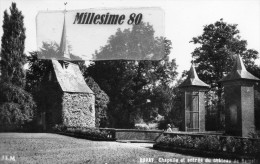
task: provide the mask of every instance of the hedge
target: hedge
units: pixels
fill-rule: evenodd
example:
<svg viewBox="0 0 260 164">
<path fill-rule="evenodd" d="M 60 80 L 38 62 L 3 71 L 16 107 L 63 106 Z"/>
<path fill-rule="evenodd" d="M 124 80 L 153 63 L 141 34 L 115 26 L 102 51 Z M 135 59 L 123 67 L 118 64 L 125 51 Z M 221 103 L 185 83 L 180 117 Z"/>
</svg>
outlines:
<svg viewBox="0 0 260 164">
<path fill-rule="evenodd" d="M 60 134 L 66 135 L 74 137 L 87 139 L 91 140 L 106 141 L 113 141 L 115 140 L 109 132 L 105 131 L 101 131 L 98 129 L 94 128 L 90 128 L 72 127 L 67 127 L 63 125 L 56 125 L 53 129 L 54 132 Z"/>
<path fill-rule="evenodd" d="M 229 136 L 215 136 L 209 135 L 201 137 L 196 137 L 192 138 L 192 137 L 187 135 L 183 136 L 178 136 L 178 135 L 174 137 L 165 136 L 160 139 L 157 143 L 155 143 L 153 147 L 159 149 L 165 149 L 177 151 L 179 150 L 182 151 L 183 149 L 190 150 L 192 150 L 190 152 L 198 151 L 197 152 L 202 155 L 203 153 L 208 152 L 210 152 L 206 154 L 212 154 L 213 156 L 218 154 L 222 156 L 225 154 L 232 157 L 236 156 L 254 157 L 252 158 L 258 157 L 256 156 L 260 154 L 260 141 L 259 139 L 237 138 Z"/>
</svg>

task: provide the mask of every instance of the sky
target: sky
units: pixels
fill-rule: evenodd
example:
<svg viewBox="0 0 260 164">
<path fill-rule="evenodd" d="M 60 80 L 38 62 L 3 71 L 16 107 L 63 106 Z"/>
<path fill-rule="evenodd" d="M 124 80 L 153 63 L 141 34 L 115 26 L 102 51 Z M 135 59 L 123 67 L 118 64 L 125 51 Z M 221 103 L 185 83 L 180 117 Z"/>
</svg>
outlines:
<svg viewBox="0 0 260 164">
<path fill-rule="evenodd" d="M 64 10 L 64 2 L 68 3 L 66 7 L 67 10 L 74 10 L 96 8 L 96 9 L 105 8 L 157 7 L 163 8 L 165 14 L 164 23 L 165 36 L 172 41 L 172 46 L 173 48 L 170 55 L 170 58 L 175 58 L 178 66 L 178 72 L 180 73 L 184 70 L 189 70 L 191 63 L 191 54 L 197 45 L 190 43 L 191 39 L 202 34 L 203 30 L 203 26 L 213 23 L 223 18 L 225 22 L 232 24 L 238 24 L 238 28 L 240 32 L 241 39 L 247 40 L 248 44 L 247 48 L 254 49 L 260 52 L 260 0 L 181 0 L 134 0 L 130 1 L 122 0 L 76 0 L 0 0 L 0 25 L 2 28 L 4 10 L 9 9 L 11 2 L 16 2 L 18 9 L 21 10 L 24 16 L 24 22 L 26 29 L 25 53 L 29 55 L 29 52 L 37 50 L 36 37 L 36 16 L 39 11 Z M 2 36 L 3 32 L 1 27 L 0 36 Z"/>
</svg>

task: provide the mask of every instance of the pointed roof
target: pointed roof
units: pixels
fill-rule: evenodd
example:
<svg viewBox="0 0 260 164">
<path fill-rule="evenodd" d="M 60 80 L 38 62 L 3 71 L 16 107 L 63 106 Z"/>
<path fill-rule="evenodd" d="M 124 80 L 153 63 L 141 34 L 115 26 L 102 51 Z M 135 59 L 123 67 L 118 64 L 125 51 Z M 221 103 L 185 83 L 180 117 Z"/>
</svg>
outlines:
<svg viewBox="0 0 260 164">
<path fill-rule="evenodd" d="M 239 56 L 241 55 L 237 55 L 236 60 L 235 58 L 235 62 L 231 71 L 228 75 L 221 79 L 220 82 L 236 80 L 242 79 L 253 80 L 260 80 L 260 79 L 254 76 L 246 70 L 246 69 L 243 62 L 241 57 Z"/>
<path fill-rule="evenodd" d="M 93 92 L 88 86 L 85 81 L 81 71 L 80 72 L 79 66 L 73 63 L 70 63 L 67 68 L 63 68 L 60 63 L 56 60 L 52 60 L 52 63 L 57 80 L 63 92 L 70 92 L 83 93 L 87 93 L 94 94 Z"/>
<path fill-rule="evenodd" d="M 59 50 L 61 54 L 61 57 L 66 59 L 70 59 L 70 54 L 68 48 L 68 44 L 66 30 L 66 25 L 65 14 L 67 13 L 64 13 L 64 20 L 62 34 L 60 44 Z"/>
<path fill-rule="evenodd" d="M 183 83 L 181 83 L 179 87 L 193 87 L 191 86 L 196 87 L 205 87 L 209 88 L 209 85 L 208 85 L 199 79 L 199 78 L 196 72 L 194 65 L 192 64 L 189 73 L 188 71 L 188 75 L 187 79 L 185 79 Z"/>
</svg>

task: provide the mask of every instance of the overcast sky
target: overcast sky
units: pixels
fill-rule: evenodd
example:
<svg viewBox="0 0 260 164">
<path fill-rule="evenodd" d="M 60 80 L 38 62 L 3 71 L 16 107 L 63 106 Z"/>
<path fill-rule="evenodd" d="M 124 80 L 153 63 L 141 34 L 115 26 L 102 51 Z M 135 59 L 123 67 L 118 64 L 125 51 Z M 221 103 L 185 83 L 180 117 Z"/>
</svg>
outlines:
<svg viewBox="0 0 260 164">
<path fill-rule="evenodd" d="M 223 18 L 225 22 L 233 24 L 238 24 L 238 28 L 240 31 L 241 38 L 248 41 L 248 48 L 254 49 L 260 52 L 260 0 L 181 0 L 175 0 L 171 1 L 161 0 L 134 0 L 130 1 L 120 0 L 108 0 L 104 1 L 96 0 L 41 0 L 0 0 L 0 25 L 2 28 L 3 18 L 3 11 L 10 8 L 11 2 L 16 2 L 19 10 L 21 10 L 24 16 L 24 21 L 26 29 L 26 39 L 25 52 L 27 55 L 29 51 L 34 51 L 37 49 L 36 42 L 36 23 L 35 21 L 38 11 L 47 10 L 64 10 L 64 2 L 68 2 L 67 6 L 67 10 L 71 10 L 95 8 L 101 8 L 134 7 L 161 7 L 165 13 L 165 36 L 173 42 L 173 48 L 170 57 L 176 59 L 178 66 L 178 71 L 189 70 L 191 58 L 191 53 L 196 46 L 189 42 L 192 38 L 202 34 L 203 26 L 207 24 L 213 23 Z M 0 36 L 2 36 L 3 32 L 1 27 Z"/>
</svg>

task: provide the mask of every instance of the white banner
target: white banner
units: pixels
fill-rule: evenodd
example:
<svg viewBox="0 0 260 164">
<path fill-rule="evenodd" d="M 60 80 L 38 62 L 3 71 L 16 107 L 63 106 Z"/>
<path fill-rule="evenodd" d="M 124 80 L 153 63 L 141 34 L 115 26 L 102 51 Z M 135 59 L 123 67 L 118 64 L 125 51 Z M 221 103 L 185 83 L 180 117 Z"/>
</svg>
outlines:
<svg viewBox="0 0 260 164">
<path fill-rule="evenodd" d="M 155 37 L 164 37 L 164 12 L 159 8 L 130 8 L 128 9 L 93 9 L 69 11 L 43 11 L 39 12 L 36 19 L 37 31 L 37 43 L 39 54 L 39 58 L 44 59 L 73 60 L 117 60 L 121 59 L 126 60 L 160 60 L 164 55 L 164 44 L 162 44 L 161 40 Z M 112 40 L 118 42 L 115 47 L 108 48 L 108 40 L 114 39 L 110 37 L 117 33 L 119 36 L 118 29 L 124 34 L 124 37 Z M 138 29 L 140 27 L 138 35 L 127 35 L 127 31 L 123 31 L 129 28 L 129 32 L 131 32 L 134 25 Z M 152 26 L 154 32 L 147 32 L 141 27 L 146 27 L 147 23 Z M 100 50 L 104 50 L 105 45 L 108 53 L 104 54 L 99 54 Z"/>
</svg>

